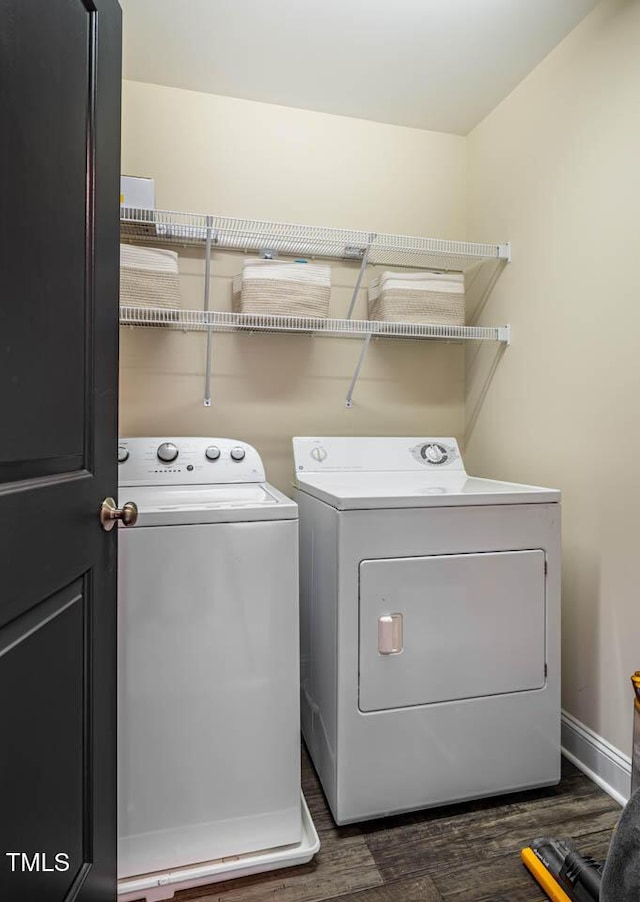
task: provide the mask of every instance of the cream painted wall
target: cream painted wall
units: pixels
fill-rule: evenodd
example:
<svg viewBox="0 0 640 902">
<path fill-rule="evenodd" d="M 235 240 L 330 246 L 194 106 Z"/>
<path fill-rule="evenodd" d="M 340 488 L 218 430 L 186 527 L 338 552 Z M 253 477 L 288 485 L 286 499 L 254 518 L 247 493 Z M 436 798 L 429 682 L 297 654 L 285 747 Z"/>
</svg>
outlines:
<svg viewBox="0 0 640 902">
<path fill-rule="evenodd" d="M 480 322 L 512 322 L 514 341 L 495 367 L 495 349 L 468 356 L 466 463 L 479 474 L 561 487 L 563 494 L 564 569 L 563 578 L 563 702 L 565 709 L 627 754 L 631 753 L 632 694 L 628 676 L 640 666 L 640 594 L 636 569 L 640 545 L 640 420 L 640 281 L 637 258 L 640 251 L 640 4 L 635 0 L 605 0 L 469 137 L 469 239 L 481 241 L 507 235 L 513 244 L 513 263 L 505 271 L 481 314 Z"/>
<path fill-rule="evenodd" d="M 157 204 L 160 208 L 465 239 L 466 154 L 464 138 L 134 82 L 123 83 L 123 173 L 155 177 Z M 251 441 L 263 455 L 270 480 L 286 491 L 292 477 L 291 438 L 294 434 L 441 434 L 462 437 L 464 418 L 464 353 L 461 345 L 412 342 L 372 342 L 350 411 L 343 404 L 361 347 L 358 341 L 294 336 L 217 334 L 214 338 L 212 408 L 202 407 L 205 347 L 202 334 L 126 328 L 121 333 L 121 435 L 187 434 L 227 436 Z M 230 276 L 240 270 L 241 255 L 214 254 L 212 285 L 213 307 L 231 309 Z M 203 284 L 202 254 L 187 250 L 180 254 L 184 306 L 201 308 Z M 352 265 L 334 266 L 331 315 L 344 317 L 357 271 Z M 365 296 L 362 291 L 354 316 L 364 312 Z"/>
</svg>

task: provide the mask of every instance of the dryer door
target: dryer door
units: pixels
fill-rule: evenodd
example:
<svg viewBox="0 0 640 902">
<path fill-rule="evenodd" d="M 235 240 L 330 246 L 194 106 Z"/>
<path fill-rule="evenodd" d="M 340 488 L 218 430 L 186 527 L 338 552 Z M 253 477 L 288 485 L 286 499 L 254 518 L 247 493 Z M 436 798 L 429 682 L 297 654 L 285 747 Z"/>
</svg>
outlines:
<svg viewBox="0 0 640 902">
<path fill-rule="evenodd" d="M 359 708 L 364 712 L 541 689 L 545 683 L 545 553 L 541 550 L 361 561 L 360 567 L 359 642 Z"/>
</svg>

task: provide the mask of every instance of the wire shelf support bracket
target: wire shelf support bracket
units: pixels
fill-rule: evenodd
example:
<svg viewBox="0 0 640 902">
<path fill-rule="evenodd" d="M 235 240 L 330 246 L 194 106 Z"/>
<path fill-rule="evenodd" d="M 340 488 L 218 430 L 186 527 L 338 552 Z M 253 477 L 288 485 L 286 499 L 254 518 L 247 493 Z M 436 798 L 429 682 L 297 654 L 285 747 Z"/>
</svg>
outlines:
<svg viewBox="0 0 640 902">
<path fill-rule="evenodd" d="M 351 409 L 353 405 L 353 395 L 367 351 L 368 350 L 372 335 L 367 334 L 363 343 L 361 351 L 348 391 L 345 402 L 345 406 L 347 409 Z"/>
<path fill-rule="evenodd" d="M 210 306 L 210 287 L 211 265 L 211 249 L 213 236 L 212 217 L 208 216 L 206 220 L 205 259 L 204 311 L 208 314 Z M 208 327 L 207 331 L 205 369 L 205 377 L 204 398 L 203 403 L 205 407 L 211 407 L 211 366 L 212 342 L 213 338 L 212 329 Z"/>
<path fill-rule="evenodd" d="M 497 341 L 504 343 L 508 347 L 511 343 L 511 326 L 507 324 L 508 325 L 497 327 Z"/>
<path fill-rule="evenodd" d="M 354 307 L 355 306 L 363 278 L 366 270 L 371 249 L 371 242 L 376 238 L 375 234 L 370 235 L 370 243 L 365 247 L 361 257 L 361 264 L 346 317 L 347 321 L 351 319 Z"/>
</svg>

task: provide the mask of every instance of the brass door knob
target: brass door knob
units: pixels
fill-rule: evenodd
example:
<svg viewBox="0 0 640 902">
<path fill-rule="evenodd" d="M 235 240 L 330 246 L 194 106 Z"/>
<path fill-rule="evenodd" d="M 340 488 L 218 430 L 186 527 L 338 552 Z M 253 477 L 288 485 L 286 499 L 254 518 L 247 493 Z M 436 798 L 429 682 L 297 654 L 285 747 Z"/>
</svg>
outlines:
<svg viewBox="0 0 640 902">
<path fill-rule="evenodd" d="M 113 529 L 117 521 L 121 521 L 124 527 L 135 525 L 138 518 L 138 510 L 137 505 L 133 502 L 128 502 L 123 505 L 122 508 L 118 508 L 114 499 L 108 496 L 102 503 L 99 516 L 102 527 L 105 531 L 109 531 Z"/>
</svg>

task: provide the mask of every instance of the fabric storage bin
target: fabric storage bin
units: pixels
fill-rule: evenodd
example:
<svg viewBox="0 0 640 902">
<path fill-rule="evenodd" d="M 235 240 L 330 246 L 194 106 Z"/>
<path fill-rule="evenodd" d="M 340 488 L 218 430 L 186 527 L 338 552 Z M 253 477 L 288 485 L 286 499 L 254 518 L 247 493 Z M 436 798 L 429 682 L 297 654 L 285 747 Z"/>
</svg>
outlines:
<svg viewBox="0 0 640 902">
<path fill-rule="evenodd" d="M 368 319 L 382 321 L 463 326 L 465 321 L 464 274 L 453 273 L 414 272 L 409 273 L 385 271 L 371 283 L 368 293 Z"/>
<path fill-rule="evenodd" d="M 259 316 L 271 315 L 327 318 L 330 298 L 330 267 L 325 265 L 258 259 L 250 259 L 244 263 L 242 273 L 233 279 L 233 289 L 232 308 L 234 312 Z"/>
<path fill-rule="evenodd" d="M 120 306 L 164 308 L 169 309 L 181 309 L 181 303 L 178 268 L 178 254 L 170 250 L 145 248 L 123 244 L 120 247 Z"/>
</svg>

